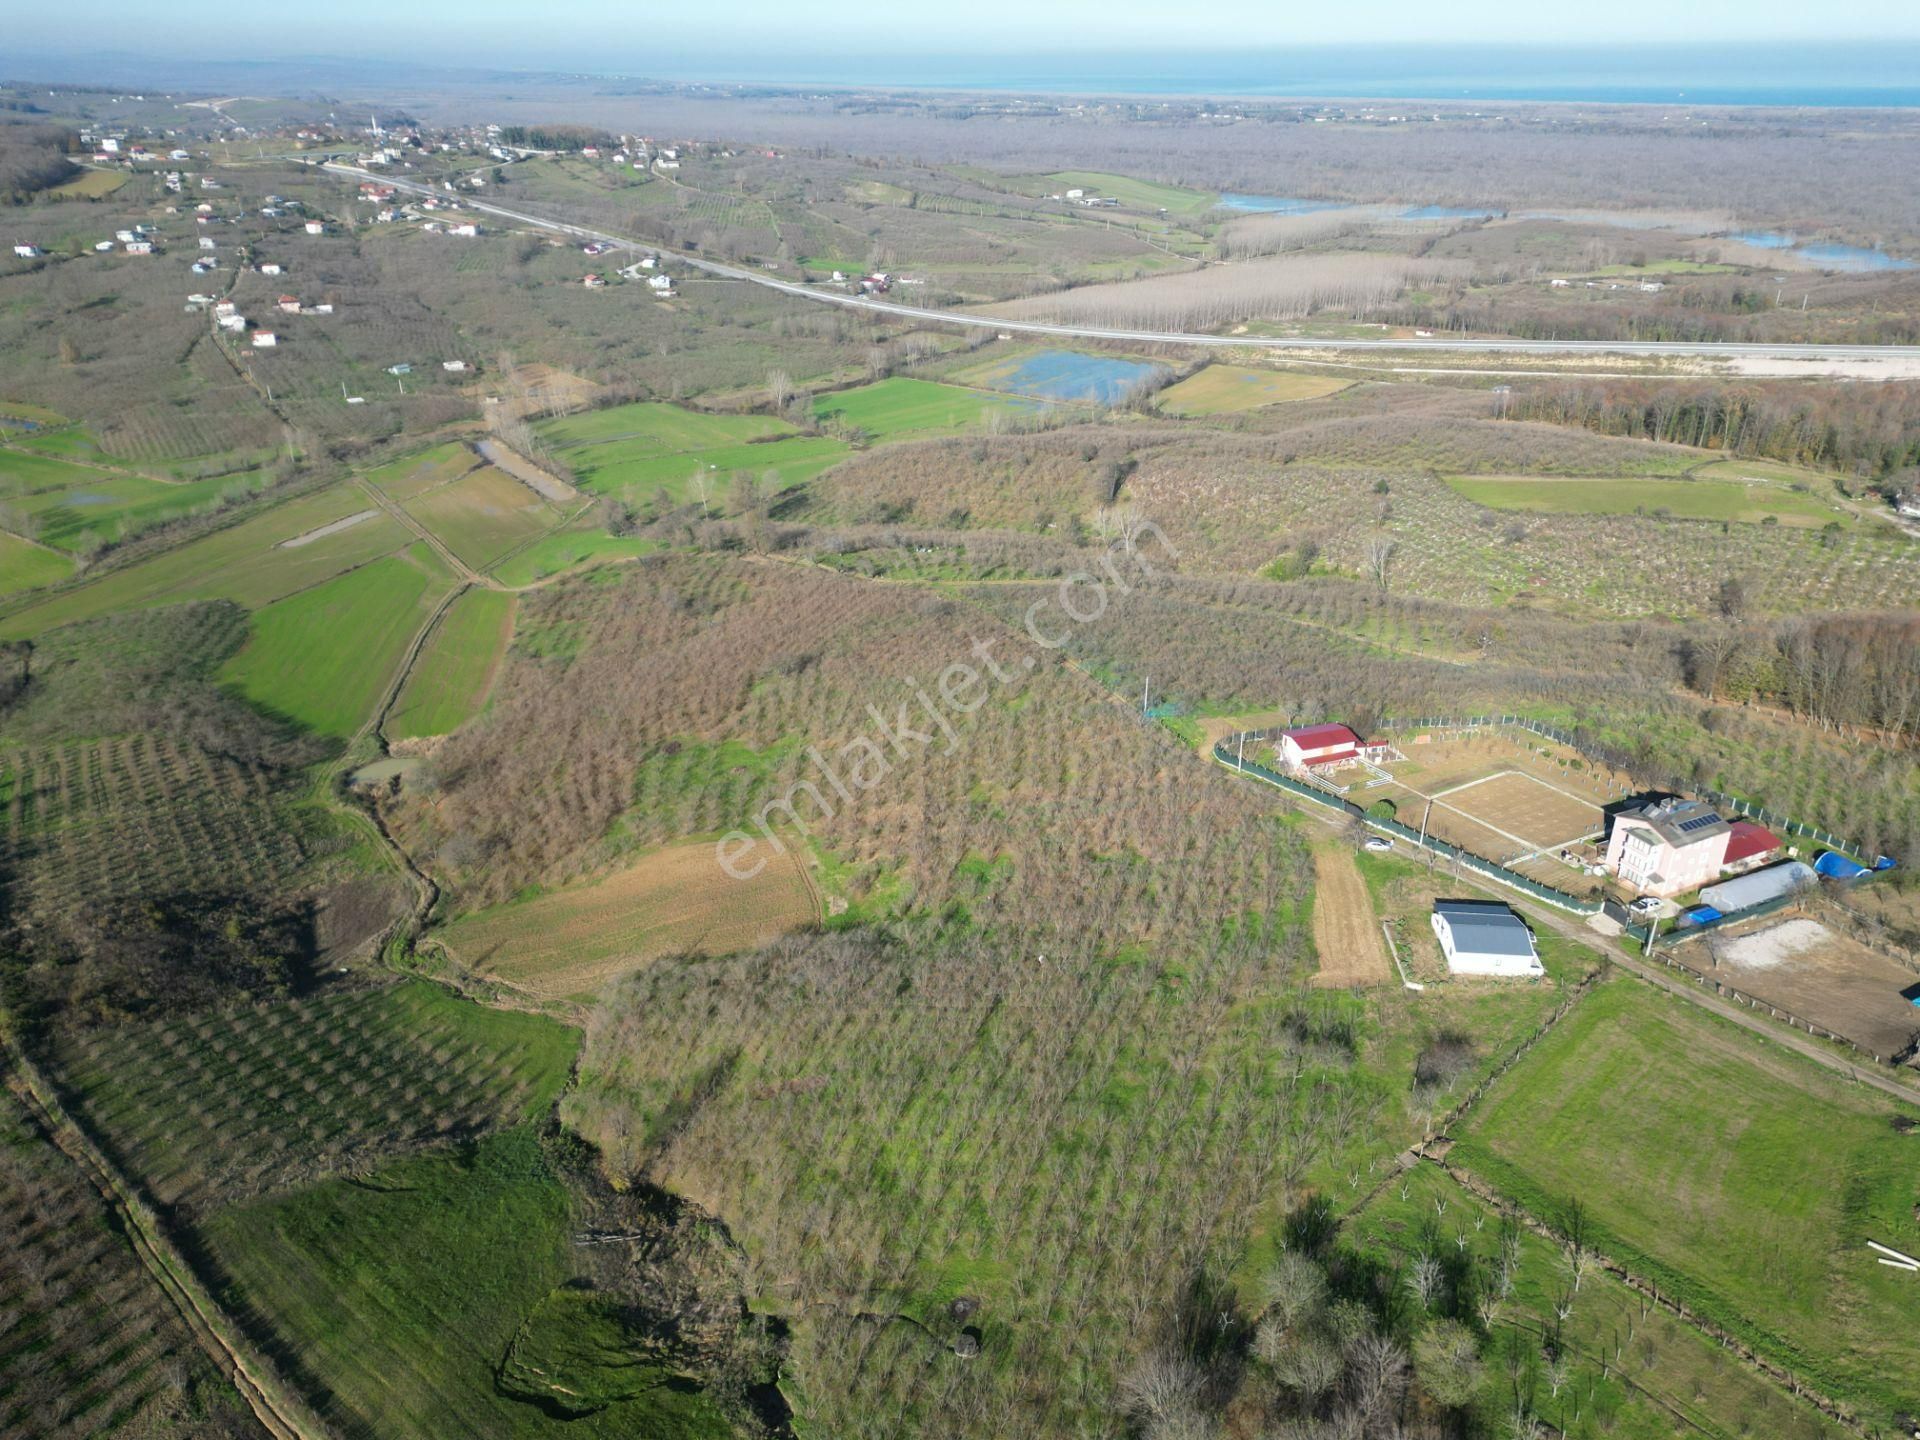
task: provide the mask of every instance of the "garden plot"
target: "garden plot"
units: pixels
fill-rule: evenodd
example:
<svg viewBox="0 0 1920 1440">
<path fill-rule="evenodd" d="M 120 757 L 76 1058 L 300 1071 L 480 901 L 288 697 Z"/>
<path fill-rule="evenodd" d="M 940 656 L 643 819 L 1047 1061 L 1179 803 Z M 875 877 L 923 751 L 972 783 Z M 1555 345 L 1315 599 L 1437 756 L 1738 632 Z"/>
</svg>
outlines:
<svg viewBox="0 0 1920 1440">
<path fill-rule="evenodd" d="M 1767 1005 L 1775 1006 L 1816 1027 L 1843 1036 L 1876 1056 L 1889 1057 L 1907 1050 L 1920 1030 L 1920 1012 L 1902 996 L 1902 989 L 1915 983 L 1913 973 L 1895 961 L 1809 917 L 1769 919 L 1758 923 L 1721 930 L 1665 951 L 1668 959 Z"/>
<path fill-rule="evenodd" d="M 1313 910 L 1313 938 L 1320 965 L 1313 982 L 1316 986 L 1348 988 L 1388 984 L 1393 977 L 1372 901 L 1349 848 L 1327 846 L 1315 852 L 1315 888 Z"/>
<path fill-rule="evenodd" d="M 1592 763 L 1558 747 L 1482 732 L 1459 737 L 1412 735 L 1396 740 L 1409 759 L 1386 767 L 1393 780 L 1384 784 L 1355 784 L 1348 797 L 1365 806 L 1391 801 L 1397 820 L 1479 856 L 1513 868 L 1547 884 L 1579 894 L 1595 888 L 1592 877 L 1558 858 L 1561 852 L 1605 833 L 1603 805 L 1625 792 L 1624 782 L 1592 768 Z"/>
</svg>

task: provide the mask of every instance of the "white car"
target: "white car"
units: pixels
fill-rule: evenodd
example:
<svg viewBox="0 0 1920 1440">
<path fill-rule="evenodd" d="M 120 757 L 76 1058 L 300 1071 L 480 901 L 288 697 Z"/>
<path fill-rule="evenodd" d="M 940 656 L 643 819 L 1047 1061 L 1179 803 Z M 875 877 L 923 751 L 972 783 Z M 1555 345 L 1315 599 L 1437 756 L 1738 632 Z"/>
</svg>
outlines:
<svg viewBox="0 0 1920 1440">
<path fill-rule="evenodd" d="M 1363 849 L 1372 852 L 1387 852 L 1393 850 L 1393 843 L 1391 839 L 1383 836 L 1374 835 L 1366 838 L 1363 843 Z"/>
<path fill-rule="evenodd" d="M 1658 914 L 1663 907 L 1664 902 L 1656 897 L 1648 896 L 1642 896 L 1633 901 L 1629 907 L 1632 912 L 1642 915 L 1651 915 Z"/>
</svg>

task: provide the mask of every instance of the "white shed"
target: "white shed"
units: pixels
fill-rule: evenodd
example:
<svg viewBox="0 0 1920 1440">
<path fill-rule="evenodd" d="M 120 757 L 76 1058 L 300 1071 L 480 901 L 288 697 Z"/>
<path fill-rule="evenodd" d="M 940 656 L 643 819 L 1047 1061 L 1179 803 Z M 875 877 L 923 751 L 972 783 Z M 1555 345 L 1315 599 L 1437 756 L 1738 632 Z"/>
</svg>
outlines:
<svg viewBox="0 0 1920 1440">
<path fill-rule="evenodd" d="M 1493 901 L 1436 900 L 1431 921 L 1451 973 L 1508 977 L 1538 977 L 1544 974 L 1530 929 L 1508 906 Z"/>
</svg>

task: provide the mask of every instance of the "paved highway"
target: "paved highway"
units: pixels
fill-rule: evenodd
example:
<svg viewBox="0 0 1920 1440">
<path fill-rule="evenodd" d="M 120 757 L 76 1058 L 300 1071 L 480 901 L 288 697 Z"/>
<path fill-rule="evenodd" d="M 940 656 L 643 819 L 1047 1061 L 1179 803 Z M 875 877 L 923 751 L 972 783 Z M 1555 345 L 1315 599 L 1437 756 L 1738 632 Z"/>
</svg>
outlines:
<svg viewBox="0 0 1920 1440">
<path fill-rule="evenodd" d="M 1907 359 L 1920 361 L 1920 346 L 1887 346 L 1563 340 L 1474 339 L 1437 335 L 1431 338 L 1331 338 L 1228 336 L 1198 333 L 1060 325 L 907 305 L 777 279 L 762 272 L 729 265 L 606 232 L 477 200 L 466 191 L 449 192 L 434 185 L 328 161 L 321 167 L 335 173 L 457 203 L 463 208 L 631 251 L 658 254 L 680 266 L 786 293 L 806 300 L 908 319 L 1044 337 L 1262 350 L 1434 352 L 1456 354 L 1611 355 L 1650 358 L 1666 357 L 1755 358 L 1778 360 L 1842 360 Z"/>
</svg>

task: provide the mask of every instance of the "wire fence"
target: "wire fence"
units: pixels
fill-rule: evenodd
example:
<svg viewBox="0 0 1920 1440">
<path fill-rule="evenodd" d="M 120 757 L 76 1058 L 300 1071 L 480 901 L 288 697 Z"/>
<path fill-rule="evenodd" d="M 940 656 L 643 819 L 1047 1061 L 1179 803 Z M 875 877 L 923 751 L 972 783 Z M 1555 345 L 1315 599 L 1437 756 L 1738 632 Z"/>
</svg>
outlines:
<svg viewBox="0 0 1920 1440">
<path fill-rule="evenodd" d="M 1780 835 L 1805 839 L 1871 866 L 1874 859 L 1857 844 L 1818 827 L 1741 798 L 1711 789 L 1696 792 L 1715 807 L 1751 820 Z M 1385 733 L 1416 729 L 1465 732 L 1496 727 L 1516 728 L 1566 746 L 1596 764 L 1612 763 L 1594 755 L 1569 732 L 1527 717 L 1507 714 L 1466 717 L 1430 717 L 1382 720 L 1377 728 Z"/>
<path fill-rule="evenodd" d="M 1577 896 L 1538 881 L 1432 835 L 1426 835 L 1398 821 L 1369 815 L 1361 806 L 1352 801 L 1243 758 L 1239 748 L 1245 739 L 1265 739 L 1265 732 L 1246 732 L 1226 737 L 1213 748 L 1216 761 L 1304 798 L 1340 811 L 1373 829 L 1403 838 L 1415 846 L 1570 913 L 1587 916 L 1601 909 L 1599 898 Z"/>
</svg>

